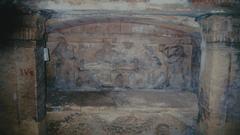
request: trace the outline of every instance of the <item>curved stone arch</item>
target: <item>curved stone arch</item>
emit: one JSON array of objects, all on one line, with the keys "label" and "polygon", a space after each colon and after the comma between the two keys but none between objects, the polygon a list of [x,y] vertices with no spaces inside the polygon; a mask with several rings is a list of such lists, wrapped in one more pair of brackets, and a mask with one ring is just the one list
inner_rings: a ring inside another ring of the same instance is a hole
[{"label": "curved stone arch", "polygon": [[[148,40],[142,44],[149,44],[140,46],[134,48],[135,50],[144,50],[147,52],[152,52],[146,54],[146,58],[150,58],[153,66],[159,64],[159,56],[163,59],[169,59],[168,64],[174,63],[175,61],[179,61],[178,65],[182,66],[183,61],[188,64],[190,69],[192,61],[190,57],[192,55],[191,51],[194,49],[198,49],[197,45],[193,45],[193,34],[198,30],[192,26],[182,24],[177,20],[173,20],[180,18],[173,16],[157,16],[153,17],[145,16],[134,16],[126,17],[117,15],[113,17],[113,15],[98,17],[87,15],[88,17],[70,16],[70,20],[62,18],[52,18],[49,23],[47,30],[49,34],[48,47],[52,49],[51,54],[57,54],[62,55],[62,50],[66,51],[65,47],[69,46],[69,48],[79,46],[80,42],[82,47],[89,45],[92,46],[99,44],[98,49],[96,46],[94,51],[87,50],[80,52],[77,51],[73,54],[82,54],[75,57],[74,58],[92,62],[107,63],[103,60],[110,61],[107,59],[101,58],[97,59],[98,53],[105,54],[107,47],[115,46],[122,44],[126,48],[137,42],[133,42],[118,40],[116,36],[118,34],[130,36],[137,33],[141,38],[137,37],[140,41]],[[137,74],[134,76],[131,74],[119,74],[115,73],[110,73],[109,77],[112,82],[109,84],[115,85],[114,78],[123,85],[122,81],[124,76],[126,78],[133,77],[137,78],[143,74]],[[139,64],[133,62],[130,64],[126,62],[125,66],[118,65],[123,69],[130,70],[136,70],[135,65]],[[127,24],[133,24],[134,28],[128,33],[122,31],[121,28],[116,29],[115,25],[119,25],[123,26],[125,30],[133,28]],[[164,86],[158,84],[153,81],[150,87],[164,87],[167,83],[164,81],[160,81]],[[186,86],[190,86],[191,81],[184,77],[185,82],[187,82]],[[64,42],[59,42],[63,48],[59,48],[56,44],[63,38]],[[102,64],[105,68],[114,69],[116,68],[111,66]],[[129,82],[126,86],[128,87],[133,86],[136,82]],[[115,50],[120,48],[116,48],[113,52],[117,52],[116,57],[122,56]],[[92,31],[92,29],[96,29],[98,26],[103,32],[98,30]],[[173,72],[183,72],[183,68],[180,69]],[[134,53],[134,57],[138,57],[140,53]],[[65,61],[72,61],[67,56]],[[56,47],[61,51],[55,53]],[[193,56],[194,60],[199,58],[197,56]],[[82,82],[87,82],[80,79],[76,79]],[[82,86],[73,86],[80,89]],[[152,54],[153,47],[156,52]],[[85,67],[78,67],[74,69],[80,69]],[[90,77],[84,77],[92,80],[94,80]],[[65,68],[62,68],[64,73],[65,75]],[[119,62],[122,64],[125,59]],[[96,83],[94,86],[101,86]],[[80,74],[77,70],[75,74]],[[145,58],[140,57],[142,61]],[[142,62],[146,65],[152,65]],[[76,71],[74,70],[67,70],[66,71]],[[103,35],[100,37],[96,36],[98,35]],[[66,77],[58,77],[62,79]],[[65,43],[65,41],[70,43],[70,44]],[[197,70],[198,67],[193,67]],[[190,22],[195,21],[191,19]],[[166,23],[170,20],[170,23]],[[131,58],[129,56],[129,62]],[[65,65],[69,67],[69,64]],[[85,68],[91,68],[86,66]],[[156,78],[151,80],[157,80]],[[98,80],[93,82],[99,82]],[[105,87],[105,81],[103,85]],[[108,31],[109,28],[111,32]],[[139,31],[135,29],[140,29]],[[172,68],[171,70],[176,70]]]},{"label": "curved stone arch", "polygon": [[[200,30],[195,27],[188,25],[181,24],[174,22],[174,19],[169,19],[174,23],[167,23],[164,21],[151,18],[137,17],[105,17],[101,18],[93,17],[82,17],[84,18],[62,21],[60,22],[55,24],[55,23],[47,25],[47,33],[51,33],[65,29],[67,29],[84,25],[99,23],[115,23],[113,22],[127,23],[147,25],[152,25],[160,28],[161,29],[165,29],[170,30],[183,35],[188,35],[192,33],[199,32]],[[166,17],[167,19],[167,16],[163,16]]]}]

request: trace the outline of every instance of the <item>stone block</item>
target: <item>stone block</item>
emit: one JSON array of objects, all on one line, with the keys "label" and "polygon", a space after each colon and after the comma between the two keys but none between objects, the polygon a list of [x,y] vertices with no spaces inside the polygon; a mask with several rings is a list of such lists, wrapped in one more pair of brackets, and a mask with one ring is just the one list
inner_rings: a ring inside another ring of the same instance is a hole
[{"label": "stone block", "polygon": [[121,23],[119,22],[111,22],[113,23],[108,23],[107,26],[107,32],[110,33],[120,33],[121,31]]},{"label": "stone block", "polygon": [[132,33],[132,24],[130,23],[126,23],[122,22],[121,25],[121,33],[126,33],[124,34],[131,33]]},{"label": "stone block", "polygon": [[[81,29],[85,30],[82,32],[89,33],[95,33],[96,31],[97,26],[96,23],[94,23],[92,24],[82,25],[83,28]],[[79,32],[79,31],[78,30],[78,32]],[[80,32],[81,32],[81,31],[80,30]]]}]

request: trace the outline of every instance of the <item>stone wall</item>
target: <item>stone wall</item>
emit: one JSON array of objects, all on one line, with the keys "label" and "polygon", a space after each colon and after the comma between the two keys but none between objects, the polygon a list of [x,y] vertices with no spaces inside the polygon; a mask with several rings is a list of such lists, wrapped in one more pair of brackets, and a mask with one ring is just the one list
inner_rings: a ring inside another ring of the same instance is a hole
[{"label": "stone wall", "polygon": [[[192,53],[194,47],[195,53],[199,49],[191,34],[171,27],[167,25],[156,25],[138,22],[132,22],[117,20],[112,20],[110,19],[103,22],[90,22],[72,27],[63,28],[50,33],[48,37],[47,47],[50,48],[51,61],[47,64],[48,74],[48,86],[50,89],[71,90],[90,90],[113,89],[184,89],[192,90],[192,80],[197,80],[198,66],[199,59],[196,53],[193,60]],[[192,71],[195,70],[196,75],[192,76]],[[191,68],[193,64],[194,69]]]},{"label": "stone wall", "polygon": [[46,111],[44,105],[45,107],[45,90],[46,86],[44,81],[45,77],[45,63],[42,56],[43,54],[43,48],[45,44],[43,36],[44,32],[44,18],[39,15],[26,15],[22,13],[22,15],[18,15],[15,21],[19,21],[19,27],[14,30],[9,36],[0,39],[0,64],[4,66],[0,67],[0,111],[0,135],[37,135],[42,134],[43,121],[42,121]]}]

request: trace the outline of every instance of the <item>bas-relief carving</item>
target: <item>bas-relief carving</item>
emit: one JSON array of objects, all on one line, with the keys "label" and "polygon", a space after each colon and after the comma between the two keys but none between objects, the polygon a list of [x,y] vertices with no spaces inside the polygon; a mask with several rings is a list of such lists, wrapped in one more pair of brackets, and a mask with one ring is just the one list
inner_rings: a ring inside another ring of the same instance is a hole
[{"label": "bas-relief carving", "polygon": [[[49,42],[48,45],[51,51],[52,60],[48,65],[48,73],[49,87],[53,89],[68,89],[77,90],[100,89],[110,88],[139,89],[152,89],[175,88],[184,89],[189,87],[191,82],[191,60],[192,46],[188,44],[184,45],[181,39],[172,39],[180,42],[172,42],[175,43],[170,45],[164,44],[164,38],[159,41],[152,41],[148,36],[142,37],[135,36],[133,34],[128,36],[128,38],[116,37],[116,41],[110,40],[111,42],[105,40],[99,35],[101,42],[89,43],[79,41],[74,43],[68,40],[66,40],[64,36],[59,37],[55,42]],[[109,38],[113,38],[112,34],[108,34]],[[80,33],[78,37],[81,37]]]},{"label": "bas-relief carving", "polygon": [[118,116],[119,115],[113,116],[108,116],[113,120],[110,120],[101,114],[73,113],[65,116],[63,120],[57,120],[49,121],[48,123],[49,129],[48,127],[48,132],[54,135],[56,134],[61,135],[65,135],[70,133],[74,135],[76,134],[80,134],[96,135],[94,134],[103,135],[168,135],[172,134],[181,135],[190,135],[195,134],[194,128],[190,126],[170,114],[164,114],[160,115],[152,114],[145,115],[141,114],[126,114]]}]

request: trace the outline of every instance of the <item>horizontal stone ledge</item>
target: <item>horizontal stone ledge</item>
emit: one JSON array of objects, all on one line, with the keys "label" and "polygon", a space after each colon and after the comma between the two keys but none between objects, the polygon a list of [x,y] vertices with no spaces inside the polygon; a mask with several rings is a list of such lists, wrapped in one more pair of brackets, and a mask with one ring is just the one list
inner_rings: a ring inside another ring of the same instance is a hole
[{"label": "horizontal stone ledge", "polygon": [[[143,44],[147,46],[164,46],[183,45],[197,45],[195,44],[194,44],[194,40],[186,39],[183,38],[179,39],[173,39],[162,37],[159,38],[155,37],[124,37],[108,37],[110,38],[94,37],[91,38],[87,37],[86,38],[80,37],[73,37],[75,38],[69,37],[59,38],[50,36],[48,39],[47,44],[52,45],[62,43],[73,45],[77,45],[86,46],[90,45],[91,46],[98,45],[96,46],[108,44],[111,45],[134,45],[137,43],[138,44]],[[131,41],[129,41],[125,40],[127,39]]]},{"label": "horizontal stone ledge", "polygon": [[[79,46],[85,47],[89,46],[92,47],[96,47],[106,45],[112,46],[112,48],[116,47],[117,46],[124,46],[128,45],[127,43],[123,42],[96,42],[95,40],[93,41],[76,42],[69,41],[71,42],[67,42],[67,44],[74,47]],[[190,46],[195,47],[197,48],[198,46],[197,45],[192,43],[193,44],[187,43],[167,43],[169,42],[159,44],[159,42],[154,41],[156,42],[151,41],[150,43],[141,43],[143,44],[136,43],[134,42],[132,46],[135,47],[141,46],[144,45],[146,47],[161,47],[158,49],[164,49],[165,47],[176,46],[181,46],[185,47]],[[49,48],[53,48],[50,46],[53,46],[54,48],[54,46],[59,44],[59,42],[54,42],[50,41],[46,43]]]},{"label": "horizontal stone ledge", "polygon": [[231,5],[236,4],[240,4],[240,1],[238,0],[192,0],[192,3],[196,4],[200,3],[208,5],[209,4],[213,5],[218,4],[233,4]]},{"label": "horizontal stone ledge", "polygon": [[[130,91],[100,91],[98,92],[94,91],[90,92],[66,91],[53,91],[49,92],[49,97],[55,97],[48,101],[48,109],[53,109],[58,106],[64,110],[65,104],[74,110],[74,108],[85,108],[86,110],[90,109],[99,109],[107,107],[108,109],[112,108],[116,110],[116,106],[120,110],[136,111],[143,110],[147,112],[155,111],[159,111],[167,109],[184,110],[191,110],[193,112],[197,112],[198,108],[197,107],[197,100],[196,95],[190,92],[182,92],[174,90],[173,91],[155,90],[148,90],[150,89],[140,90],[135,89]],[[60,100],[56,103],[60,103],[58,105],[53,102],[56,97],[58,97],[56,100]],[[71,99],[63,98],[67,96],[71,96]],[[170,101],[166,99],[174,99]],[[96,100],[91,100],[94,98]],[[145,108],[150,108],[148,109]]]}]

